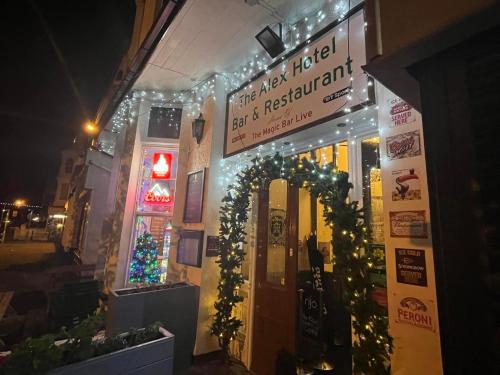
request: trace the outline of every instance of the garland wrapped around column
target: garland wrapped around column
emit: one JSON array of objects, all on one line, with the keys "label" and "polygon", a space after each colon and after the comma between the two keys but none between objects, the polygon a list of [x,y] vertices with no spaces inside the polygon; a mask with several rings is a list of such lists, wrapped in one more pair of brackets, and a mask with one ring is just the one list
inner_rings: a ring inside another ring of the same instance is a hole
[{"label": "garland wrapped around column", "polygon": [[214,304],[216,311],[211,328],[211,333],[216,336],[223,351],[228,354],[230,341],[234,339],[242,322],[232,315],[234,306],[243,299],[237,292],[243,282],[241,271],[241,265],[244,259],[245,225],[247,221],[251,193],[265,187],[274,179],[282,178],[287,180],[291,186],[307,188],[310,193],[318,197],[324,206],[323,216],[326,224],[333,228],[333,247],[335,251],[333,277],[342,286],[343,294],[342,299],[353,318],[354,339],[352,351],[355,373],[381,375],[390,373],[390,355],[392,351],[392,339],[388,333],[388,321],[383,308],[372,299],[373,285],[369,277],[369,269],[374,265],[371,256],[365,252],[367,232],[358,202],[348,202],[348,194],[353,185],[348,182],[348,174],[344,172],[337,172],[332,164],[320,166],[314,160],[300,159],[296,156],[284,157],[279,154],[253,159],[253,164],[239,173],[235,184],[229,186],[220,211],[219,248],[219,257],[220,279],[218,287],[218,299]]}]

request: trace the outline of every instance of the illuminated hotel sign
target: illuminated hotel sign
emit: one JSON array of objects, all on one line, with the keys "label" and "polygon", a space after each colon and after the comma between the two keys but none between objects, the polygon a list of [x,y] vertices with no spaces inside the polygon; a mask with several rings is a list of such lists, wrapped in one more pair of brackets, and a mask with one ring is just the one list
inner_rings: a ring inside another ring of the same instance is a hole
[{"label": "illuminated hotel sign", "polygon": [[169,153],[154,153],[153,158],[152,179],[169,179],[170,177],[171,171],[172,155]]},{"label": "illuminated hotel sign", "polygon": [[265,73],[258,75],[255,79],[228,95],[224,155],[226,157],[256,146],[343,115],[352,110],[356,110],[371,103],[368,93],[368,79],[361,66],[366,64],[365,45],[365,29],[363,12],[359,11],[308,43],[285,59],[277,62]]}]

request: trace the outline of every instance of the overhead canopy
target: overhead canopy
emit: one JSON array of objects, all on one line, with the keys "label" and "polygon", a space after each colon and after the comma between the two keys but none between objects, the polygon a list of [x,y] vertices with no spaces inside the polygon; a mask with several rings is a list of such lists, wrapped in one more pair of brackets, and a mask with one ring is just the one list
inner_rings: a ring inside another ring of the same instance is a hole
[{"label": "overhead canopy", "polygon": [[[254,36],[266,26],[279,23],[292,24],[309,15],[313,16],[325,2],[324,0],[269,0],[265,1],[225,0],[188,0],[164,35],[139,78],[134,85],[134,89],[149,90],[185,90],[191,88],[214,73],[234,71],[253,56],[263,51]],[[248,4],[258,3],[253,6]]]}]

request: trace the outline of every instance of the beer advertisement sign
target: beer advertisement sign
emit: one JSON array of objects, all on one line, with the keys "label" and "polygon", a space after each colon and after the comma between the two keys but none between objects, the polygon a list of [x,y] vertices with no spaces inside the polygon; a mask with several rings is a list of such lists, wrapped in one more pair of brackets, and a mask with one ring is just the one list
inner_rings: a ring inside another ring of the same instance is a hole
[{"label": "beer advertisement sign", "polygon": [[425,257],[425,250],[421,249],[395,248],[395,253],[397,282],[405,284],[421,286],[427,286],[427,275]]},{"label": "beer advertisement sign", "polygon": [[398,303],[395,322],[402,324],[407,324],[420,329],[423,329],[435,332],[436,328],[436,324],[434,302],[430,300],[417,298],[412,296],[401,297],[396,295]]},{"label": "beer advertisement sign", "polygon": [[427,227],[425,210],[418,210],[414,211],[392,211],[389,213],[390,217],[390,237],[396,237],[421,238],[427,238]]},{"label": "beer advertisement sign", "polygon": [[412,106],[400,98],[398,97],[394,97],[389,100],[390,116],[390,127],[393,128],[398,127],[415,122],[417,117],[414,111]]},{"label": "beer advertisement sign", "polygon": [[387,155],[389,160],[400,159],[422,155],[421,154],[420,132],[417,130],[409,132],[392,136],[386,138],[386,145]]},{"label": "beer advertisement sign", "polygon": [[392,171],[392,201],[416,200],[420,200],[422,196],[422,192],[421,188],[420,179],[421,174],[418,168],[412,168],[400,169]]}]

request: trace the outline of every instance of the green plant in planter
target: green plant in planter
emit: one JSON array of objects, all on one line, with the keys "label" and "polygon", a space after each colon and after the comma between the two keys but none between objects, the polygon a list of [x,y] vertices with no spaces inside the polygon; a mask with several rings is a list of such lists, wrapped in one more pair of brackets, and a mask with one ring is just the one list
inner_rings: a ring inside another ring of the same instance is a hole
[{"label": "green plant in planter", "polygon": [[94,335],[104,326],[103,315],[96,315],[88,318],[68,331],[63,327],[62,331],[63,333],[63,339],[68,339],[64,345],[64,363],[72,363],[82,361],[93,357],[95,352],[95,346],[92,340],[93,340]]},{"label": "green plant in planter", "polygon": [[61,365],[64,354],[62,348],[55,345],[55,335],[45,335],[37,339],[28,338],[16,346],[13,352],[4,366],[0,368],[0,373],[7,375],[29,375],[44,374],[51,369]]},{"label": "green plant in planter", "polygon": [[[0,368],[0,375],[35,375],[44,374],[53,369],[73,363],[78,362],[158,339],[160,337],[159,328],[162,324],[157,322],[141,329],[131,329],[130,332],[109,337],[99,341],[92,341],[95,335],[103,325],[102,316],[97,315],[88,318],[79,325],[68,331],[64,327],[58,335],[45,335],[39,338],[28,338],[16,346],[4,366]],[[56,339],[65,339],[66,341],[59,345],[55,344]]]}]

